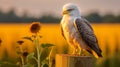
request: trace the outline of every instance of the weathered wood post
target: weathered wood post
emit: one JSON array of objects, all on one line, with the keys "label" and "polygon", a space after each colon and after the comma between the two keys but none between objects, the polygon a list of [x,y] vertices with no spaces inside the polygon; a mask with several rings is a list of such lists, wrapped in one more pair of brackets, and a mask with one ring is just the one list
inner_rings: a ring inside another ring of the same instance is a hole
[{"label": "weathered wood post", "polygon": [[57,54],[56,57],[56,67],[93,67],[93,61],[92,57],[86,56],[77,56],[65,54]]}]

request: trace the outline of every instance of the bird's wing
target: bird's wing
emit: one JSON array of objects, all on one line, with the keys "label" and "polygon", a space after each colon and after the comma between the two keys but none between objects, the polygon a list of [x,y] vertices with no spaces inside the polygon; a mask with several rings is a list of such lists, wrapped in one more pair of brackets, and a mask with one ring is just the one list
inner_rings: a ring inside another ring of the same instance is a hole
[{"label": "bird's wing", "polygon": [[64,33],[61,23],[60,26],[62,35],[64,38],[65,39],[66,39],[64,35]]},{"label": "bird's wing", "polygon": [[93,32],[93,29],[90,24],[90,22],[88,22],[83,16],[82,18],[84,21],[91,29]]},{"label": "bird's wing", "polygon": [[86,20],[82,18],[83,19],[77,18],[76,18],[74,22],[74,25],[77,30],[81,36],[82,38],[85,42],[87,46],[88,46],[98,54],[102,55],[101,54],[101,49],[99,48],[97,39],[95,35],[94,34],[93,30],[91,26]]}]

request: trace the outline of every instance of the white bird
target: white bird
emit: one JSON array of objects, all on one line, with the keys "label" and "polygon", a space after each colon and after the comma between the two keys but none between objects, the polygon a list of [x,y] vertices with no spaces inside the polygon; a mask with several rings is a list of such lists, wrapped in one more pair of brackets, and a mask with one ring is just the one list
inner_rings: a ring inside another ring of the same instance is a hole
[{"label": "white bird", "polygon": [[[101,52],[102,52],[100,48],[99,47],[97,39],[95,35],[94,36],[94,32],[90,24],[85,18],[81,17],[78,7],[74,4],[70,3],[66,4],[63,6],[63,12],[62,10],[63,16],[61,22],[61,28],[62,34],[68,43],[68,44],[73,46],[75,50],[74,50],[73,54],[78,54],[82,53],[81,52],[81,49],[85,49],[86,50],[90,53],[94,55],[96,58],[101,57],[102,57]],[[78,49],[79,49],[79,53],[78,53]]]}]

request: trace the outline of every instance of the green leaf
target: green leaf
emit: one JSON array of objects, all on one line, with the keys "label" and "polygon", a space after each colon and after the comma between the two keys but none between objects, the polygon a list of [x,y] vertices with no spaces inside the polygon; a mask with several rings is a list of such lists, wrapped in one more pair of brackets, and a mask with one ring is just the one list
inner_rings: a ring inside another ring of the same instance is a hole
[{"label": "green leaf", "polygon": [[33,67],[35,66],[29,63],[28,63],[23,66],[25,67]]},{"label": "green leaf", "polygon": [[47,61],[45,60],[43,61],[42,62],[41,67],[49,67],[49,65]]},{"label": "green leaf", "polygon": [[23,37],[23,39],[25,39],[29,40],[33,42],[32,38],[30,37]]},{"label": "green leaf", "polygon": [[8,60],[9,61],[2,61],[1,66],[0,67],[9,67],[7,66],[11,67],[15,67],[18,66],[14,63]]},{"label": "green leaf", "polygon": [[49,67],[49,65],[47,64],[45,64],[41,67]]},{"label": "green leaf", "polygon": [[55,46],[52,44],[46,43],[48,44],[41,44],[42,49],[43,48]]},{"label": "green leaf", "polygon": [[20,47],[18,45],[16,48],[16,52],[19,56],[20,55],[23,53],[20,51]]},{"label": "green leaf", "polygon": [[52,44],[46,43],[48,44],[41,44],[42,49],[43,48],[40,58],[42,59],[40,61],[42,62],[43,61],[48,57],[52,49],[52,46],[55,46]]},{"label": "green leaf", "polygon": [[28,55],[25,61],[28,62],[31,60],[35,60],[37,63],[37,58],[35,57],[35,53],[33,52],[29,54]]},{"label": "green leaf", "polygon": [[34,57],[34,52],[29,54],[28,54],[27,58],[28,60]]},{"label": "green leaf", "polygon": [[48,48],[44,48],[42,51],[40,58],[41,60],[40,59],[41,62],[45,60],[46,60],[46,59],[49,55],[52,49],[52,47],[46,47]]}]

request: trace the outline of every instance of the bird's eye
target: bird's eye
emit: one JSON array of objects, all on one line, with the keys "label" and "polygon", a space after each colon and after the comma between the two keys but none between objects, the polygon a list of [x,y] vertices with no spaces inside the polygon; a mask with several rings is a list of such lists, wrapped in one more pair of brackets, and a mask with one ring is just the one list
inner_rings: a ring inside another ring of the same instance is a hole
[{"label": "bird's eye", "polygon": [[74,9],[69,9],[66,11],[72,11]]}]

